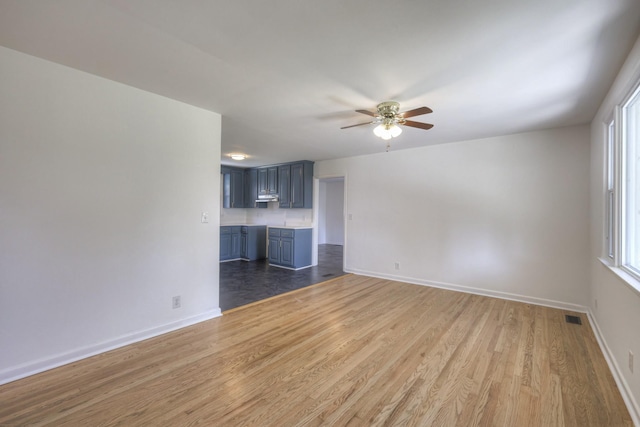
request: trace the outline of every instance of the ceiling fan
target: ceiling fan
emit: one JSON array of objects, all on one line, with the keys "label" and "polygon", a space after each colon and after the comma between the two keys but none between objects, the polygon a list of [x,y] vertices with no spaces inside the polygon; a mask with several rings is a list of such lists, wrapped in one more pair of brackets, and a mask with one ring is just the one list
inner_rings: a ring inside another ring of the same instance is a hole
[{"label": "ceiling fan", "polygon": [[399,113],[399,103],[394,101],[386,101],[377,105],[377,110],[375,113],[367,110],[356,110],[356,112],[374,117],[373,121],[342,127],[342,129],[371,124],[379,124],[374,130],[374,134],[385,140],[388,140],[399,135],[403,131],[398,125],[408,126],[427,130],[432,128],[433,124],[418,122],[406,119],[410,117],[432,113],[431,109],[424,106],[401,113]]}]

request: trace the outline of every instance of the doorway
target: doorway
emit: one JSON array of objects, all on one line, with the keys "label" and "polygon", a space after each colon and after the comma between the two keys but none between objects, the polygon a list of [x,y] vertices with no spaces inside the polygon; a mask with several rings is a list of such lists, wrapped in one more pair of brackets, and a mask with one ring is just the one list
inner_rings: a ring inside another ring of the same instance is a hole
[{"label": "doorway", "polygon": [[339,177],[321,178],[319,181],[318,194],[319,192],[317,216],[318,232],[317,236],[318,250],[319,258],[321,254],[325,257],[335,258],[340,257],[344,269],[345,263],[344,258],[345,236],[345,177]]}]

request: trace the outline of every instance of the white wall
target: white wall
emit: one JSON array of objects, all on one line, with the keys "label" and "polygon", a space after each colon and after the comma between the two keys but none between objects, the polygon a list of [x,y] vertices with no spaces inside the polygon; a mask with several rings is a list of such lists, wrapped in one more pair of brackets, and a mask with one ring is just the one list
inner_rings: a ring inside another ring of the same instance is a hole
[{"label": "white wall", "polygon": [[[591,252],[589,258],[591,273],[591,298],[589,302],[591,310],[606,346],[605,354],[611,358],[614,366],[614,373],[620,384],[636,422],[640,424],[640,367],[638,363],[640,352],[640,334],[637,329],[640,324],[640,293],[632,288],[609,268],[598,259],[604,255],[605,204],[604,199],[605,185],[605,141],[604,124],[611,116],[615,105],[620,103],[624,96],[631,91],[640,80],[640,39],[634,47],[591,125]],[[635,355],[635,374],[628,369],[628,353],[630,349]]]},{"label": "white wall", "polygon": [[[0,383],[219,314],[218,285],[218,237],[220,138],[220,115],[0,47],[0,253]],[[201,210],[213,213],[210,224],[200,224]],[[172,310],[172,296],[181,295],[183,308]]]},{"label": "white wall", "polygon": [[326,214],[327,186],[327,182],[319,181],[318,186],[319,192],[317,213],[318,217],[317,232],[318,236],[317,241],[318,244],[326,244],[326,231],[327,223]]},{"label": "white wall", "polygon": [[[586,125],[559,129],[448,144],[342,159],[316,162],[316,176],[347,176],[348,214],[346,267],[348,271],[398,279],[416,283],[434,284],[488,294],[524,299],[539,303],[583,309],[588,302],[589,191],[589,129]],[[397,261],[401,269],[394,269]]]},{"label": "white wall", "polygon": [[319,221],[318,225],[319,229],[319,233],[318,244],[344,245],[344,180],[336,180],[320,181],[320,193]]}]

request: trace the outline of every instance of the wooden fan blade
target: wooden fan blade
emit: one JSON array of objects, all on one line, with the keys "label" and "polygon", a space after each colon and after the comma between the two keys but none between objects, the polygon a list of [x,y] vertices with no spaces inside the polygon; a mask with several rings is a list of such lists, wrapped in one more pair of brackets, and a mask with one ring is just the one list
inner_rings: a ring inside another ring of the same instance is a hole
[{"label": "wooden fan blade", "polygon": [[358,126],[366,125],[374,123],[375,122],[365,122],[367,123],[362,123],[348,126],[342,127],[341,128],[341,129],[345,129]]},{"label": "wooden fan blade", "polygon": [[429,108],[427,107],[418,107],[420,108],[413,109],[400,114],[402,117],[407,118],[426,114],[434,112]]},{"label": "wooden fan blade", "polygon": [[376,116],[376,114],[367,110],[354,110],[359,113],[360,113],[374,117]]},{"label": "wooden fan blade", "polygon": [[408,126],[422,129],[427,130],[431,129],[433,126],[433,124],[424,123],[413,121],[407,120],[402,124]]}]

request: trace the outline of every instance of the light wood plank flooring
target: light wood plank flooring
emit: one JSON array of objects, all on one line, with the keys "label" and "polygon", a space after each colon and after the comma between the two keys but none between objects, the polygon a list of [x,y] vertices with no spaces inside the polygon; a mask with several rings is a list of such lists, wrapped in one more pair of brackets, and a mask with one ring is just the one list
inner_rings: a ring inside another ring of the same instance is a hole
[{"label": "light wood plank flooring", "polygon": [[0,425],[111,426],[255,425],[260,426],[328,425],[505,426],[628,426],[633,425],[584,314],[582,326],[566,323],[561,310],[360,276],[349,275],[230,311],[222,317],[24,379],[0,387]]}]

